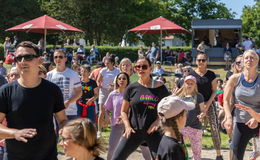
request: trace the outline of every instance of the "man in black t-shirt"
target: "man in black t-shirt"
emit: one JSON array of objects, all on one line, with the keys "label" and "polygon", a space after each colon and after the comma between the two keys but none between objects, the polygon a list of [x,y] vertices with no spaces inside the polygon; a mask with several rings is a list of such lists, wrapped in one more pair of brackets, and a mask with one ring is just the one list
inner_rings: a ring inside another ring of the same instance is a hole
[{"label": "man in black t-shirt", "polygon": [[6,152],[4,155],[4,160],[57,160],[56,137],[53,125],[53,115],[54,113],[59,123],[63,123],[66,119],[62,94],[58,86],[46,80],[40,78],[38,74],[39,72],[39,66],[42,61],[39,54],[39,51],[36,45],[31,42],[26,41],[20,43],[17,47],[15,61],[16,61],[16,65],[20,72],[20,78],[17,80],[5,85],[0,88],[0,123],[6,118],[7,122],[7,127],[0,124],[0,137],[6,139]]}]

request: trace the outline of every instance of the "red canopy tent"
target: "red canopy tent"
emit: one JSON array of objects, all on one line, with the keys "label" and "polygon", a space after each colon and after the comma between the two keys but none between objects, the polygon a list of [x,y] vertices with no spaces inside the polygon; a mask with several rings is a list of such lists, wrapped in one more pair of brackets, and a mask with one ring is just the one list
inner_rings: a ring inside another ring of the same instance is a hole
[{"label": "red canopy tent", "polygon": [[14,31],[31,32],[44,34],[44,47],[46,47],[46,37],[47,33],[51,33],[66,32],[83,32],[83,31],[74,27],[64,23],[46,15],[42,16],[24,23],[18,25],[8,29],[5,31]]},{"label": "red canopy tent", "polygon": [[[169,20],[161,16],[157,18],[147,22],[143,24],[129,30],[131,32],[136,32],[142,34],[160,34],[160,47],[162,47],[162,34],[165,33],[165,34],[176,33],[178,34],[185,33],[185,34],[190,33],[189,31],[176,24]],[[160,50],[161,54],[161,61],[162,59],[162,53]]]}]

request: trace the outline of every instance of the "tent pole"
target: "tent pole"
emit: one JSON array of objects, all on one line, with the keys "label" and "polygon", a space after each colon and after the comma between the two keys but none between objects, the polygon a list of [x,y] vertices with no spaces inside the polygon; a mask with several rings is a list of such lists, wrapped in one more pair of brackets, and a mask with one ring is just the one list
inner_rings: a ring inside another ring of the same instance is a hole
[{"label": "tent pole", "polygon": [[160,30],[160,58],[162,64],[162,30]]},{"label": "tent pole", "polygon": [[47,29],[44,29],[44,51],[46,51],[46,41]]}]

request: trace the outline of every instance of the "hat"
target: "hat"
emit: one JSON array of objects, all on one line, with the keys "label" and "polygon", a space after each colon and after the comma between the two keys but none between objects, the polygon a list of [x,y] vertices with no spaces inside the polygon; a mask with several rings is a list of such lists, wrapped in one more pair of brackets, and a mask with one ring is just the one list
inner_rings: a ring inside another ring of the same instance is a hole
[{"label": "hat", "polygon": [[2,59],[1,61],[0,59],[0,63],[3,63]]},{"label": "hat", "polygon": [[[160,113],[167,119],[171,118],[177,115],[183,111],[184,110],[191,110],[195,108],[195,104],[192,102],[187,102],[183,101],[180,97],[172,95],[171,96],[165,97],[159,102],[157,110],[158,110],[158,113]],[[159,116],[161,116],[160,114]]]},{"label": "hat", "polygon": [[185,76],[184,82],[186,82],[188,80],[192,80],[196,83],[197,83],[196,80],[196,78],[194,76],[190,75],[186,77]]},{"label": "hat", "polygon": [[161,64],[161,62],[159,61],[157,61],[156,64]]}]

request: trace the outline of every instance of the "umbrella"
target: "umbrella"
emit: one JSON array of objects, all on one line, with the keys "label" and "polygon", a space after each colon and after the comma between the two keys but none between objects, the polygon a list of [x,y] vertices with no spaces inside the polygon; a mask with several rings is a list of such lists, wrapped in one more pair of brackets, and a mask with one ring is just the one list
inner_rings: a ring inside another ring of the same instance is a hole
[{"label": "umbrella", "polygon": [[[176,24],[169,20],[161,16],[157,18],[147,22],[143,24],[129,30],[131,32],[136,32],[142,34],[160,34],[160,49],[162,46],[162,35],[163,33],[167,34],[171,33],[175,33],[179,34],[183,33],[185,34],[190,33],[189,31]],[[161,62],[162,60],[162,53],[160,50],[161,54]]]},{"label": "umbrella", "polygon": [[17,31],[28,32],[39,33],[44,34],[44,50],[46,50],[46,37],[47,33],[51,33],[68,32],[84,32],[81,30],[64,23],[46,15],[45,15],[43,16],[42,16],[24,23],[18,25],[8,29],[5,31]]}]

